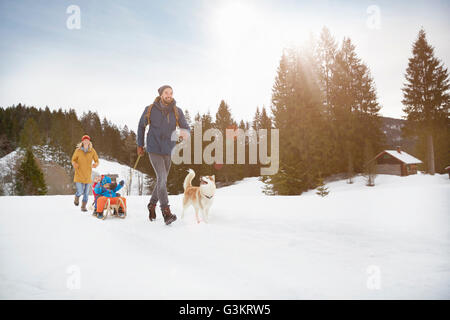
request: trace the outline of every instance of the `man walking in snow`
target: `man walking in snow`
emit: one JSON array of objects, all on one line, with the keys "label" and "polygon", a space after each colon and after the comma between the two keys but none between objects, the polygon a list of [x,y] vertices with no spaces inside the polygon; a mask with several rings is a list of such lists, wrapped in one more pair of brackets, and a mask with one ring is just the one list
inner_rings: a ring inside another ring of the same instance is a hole
[{"label": "man walking in snow", "polygon": [[171,213],[168,199],[167,186],[167,179],[171,164],[171,152],[177,142],[171,140],[173,131],[179,126],[181,135],[185,140],[189,135],[190,128],[185,118],[183,111],[176,106],[176,102],[173,96],[173,89],[168,85],[164,85],[158,89],[159,96],[154,101],[152,105],[146,107],[139,121],[137,133],[137,151],[138,155],[144,155],[144,135],[146,126],[149,125],[146,142],[146,150],[149,155],[150,161],[157,177],[157,181],[151,196],[150,201],[147,207],[149,211],[149,217],[150,221],[156,220],[156,205],[159,200],[160,206],[165,223],[168,225],[177,219],[176,215]]}]

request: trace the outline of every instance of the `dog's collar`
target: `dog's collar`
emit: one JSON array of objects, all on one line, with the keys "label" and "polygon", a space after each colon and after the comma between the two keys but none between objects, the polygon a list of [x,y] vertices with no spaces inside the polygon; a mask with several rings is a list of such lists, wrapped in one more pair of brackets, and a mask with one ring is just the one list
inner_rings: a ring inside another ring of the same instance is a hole
[{"label": "dog's collar", "polygon": [[209,196],[206,195],[201,192],[200,193],[201,195],[209,199],[210,199],[214,196],[213,195]]}]

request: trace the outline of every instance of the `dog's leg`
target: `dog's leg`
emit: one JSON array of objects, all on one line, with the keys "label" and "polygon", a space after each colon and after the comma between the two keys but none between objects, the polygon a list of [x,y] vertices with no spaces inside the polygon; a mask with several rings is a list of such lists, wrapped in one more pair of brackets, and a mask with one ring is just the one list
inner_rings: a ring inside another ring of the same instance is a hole
[{"label": "dog's leg", "polygon": [[206,208],[202,208],[201,211],[202,215],[202,219],[206,224],[207,222],[207,220],[205,214],[206,216]]},{"label": "dog's leg", "polygon": [[200,223],[199,215],[198,214],[199,208],[198,207],[194,207],[195,209],[195,211],[197,223]]},{"label": "dog's leg", "polygon": [[209,207],[206,207],[204,210],[204,219],[205,223],[208,223],[209,215]]},{"label": "dog's leg", "polygon": [[184,215],[186,208],[188,205],[186,196],[184,194],[182,205],[182,215],[181,217],[183,220],[184,216]]}]

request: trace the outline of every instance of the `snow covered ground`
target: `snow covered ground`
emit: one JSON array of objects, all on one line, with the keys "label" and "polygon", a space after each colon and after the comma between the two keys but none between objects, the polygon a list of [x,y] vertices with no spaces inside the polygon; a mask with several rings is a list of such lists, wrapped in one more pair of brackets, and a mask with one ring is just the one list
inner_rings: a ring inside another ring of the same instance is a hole
[{"label": "snow covered ground", "polygon": [[450,298],[450,181],[447,175],[418,175],[406,177],[378,175],[375,187],[366,187],[361,176],[351,186],[340,180],[329,184],[330,194],[323,199],[311,191],[301,196],[267,196],[262,193],[262,183],[253,178],[217,190],[209,223],[196,224],[192,208],[182,221],[180,213],[182,196],[169,196],[172,210],[180,217],[172,226],[164,225],[159,209],[157,222],[148,222],[146,205],[149,197],[129,196],[128,200],[129,216],[124,220],[111,218],[101,221],[73,206],[72,196],[0,197],[0,298],[49,299],[147,298],[152,299],[350,299],[385,299]]}]

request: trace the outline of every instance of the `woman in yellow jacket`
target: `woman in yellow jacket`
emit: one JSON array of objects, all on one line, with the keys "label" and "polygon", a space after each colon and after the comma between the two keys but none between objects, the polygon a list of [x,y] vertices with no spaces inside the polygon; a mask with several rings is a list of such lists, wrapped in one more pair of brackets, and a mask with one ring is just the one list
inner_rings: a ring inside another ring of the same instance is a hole
[{"label": "woman in yellow jacket", "polygon": [[89,135],[84,135],[81,142],[77,146],[73,154],[72,159],[72,164],[75,170],[74,181],[76,185],[76,191],[74,203],[78,207],[80,195],[83,195],[81,210],[83,211],[87,211],[86,206],[90,189],[90,186],[92,182],[91,175],[92,177],[92,168],[96,168],[99,163],[98,156],[92,145]]}]

